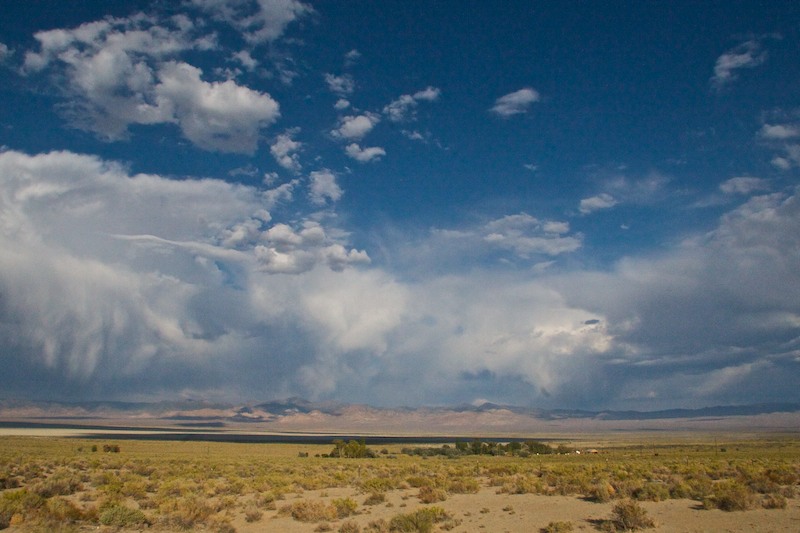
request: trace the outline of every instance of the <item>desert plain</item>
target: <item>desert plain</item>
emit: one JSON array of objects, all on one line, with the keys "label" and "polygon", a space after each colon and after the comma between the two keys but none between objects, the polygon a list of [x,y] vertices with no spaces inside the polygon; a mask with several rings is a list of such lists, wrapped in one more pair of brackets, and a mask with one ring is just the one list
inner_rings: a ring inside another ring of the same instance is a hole
[{"label": "desert plain", "polygon": [[261,435],[263,442],[213,442],[168,432],[155,438],[145,430],[99,430],[42,427],[3,428],[0,437],[0,527],[10,531],[95,531],[338,532],[451,531],[458,532],[605,531],[642,530],[672,532],[731,531],[800,531],[800,441],[796,433],[643,431],[515,436],[424,439],[416,445],[408,435],[394,444],[391,439],[336,440],[335,436],[317,435],[312,442],[276,443]]}]

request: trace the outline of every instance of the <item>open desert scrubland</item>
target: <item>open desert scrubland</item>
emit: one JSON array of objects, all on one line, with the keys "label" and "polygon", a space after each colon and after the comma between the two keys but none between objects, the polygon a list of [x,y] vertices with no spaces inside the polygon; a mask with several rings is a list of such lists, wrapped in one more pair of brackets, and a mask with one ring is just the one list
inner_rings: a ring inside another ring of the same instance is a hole
[{"label": "open desert scrubland", "polygon": [[698,442],[666,440],[579,449],[577,442],[545,443],[531,441],[514,444],[473,441],[443,445],[367,447],[357,442],[323,445],[260,444],[78,439],[46,437],[1,437],[0,448],[0,527],[10,531],[131,531],[304,532],[485,531],[490,532],[651,530],[656,531],[800,531],[800,443],[796,438],[770,437],[740,441],[705,438]]}]

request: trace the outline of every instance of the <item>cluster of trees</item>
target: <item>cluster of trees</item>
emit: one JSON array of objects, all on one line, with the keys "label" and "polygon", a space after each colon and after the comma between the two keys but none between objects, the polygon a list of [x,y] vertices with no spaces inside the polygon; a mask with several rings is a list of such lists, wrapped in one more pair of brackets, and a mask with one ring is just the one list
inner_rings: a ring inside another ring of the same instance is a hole
[{"label": "cluster of trees", "polygon": [[468,455],[508,455],[526,457],[533,455],[556,454],[570,453],[570,449],[563,445],[554,448],[542,442],[531,440],[523,442],[515,441],[504,443],[476,440],[468,441],[457,441],[454,446],[445,444],[438,448],[429,447],[403,448],[402,453],[409,455],[431,456],[440,455],[452,457]]},{"label": "cluster of trees", "polygon": [[[102,451],[106,453],[120,453],[120,446],[116,444],[112,445],[108,444],[104,444],[102,447]],[[92,445],[90,449],[92,453],[93,452],[98,452],[98,445]],[[83,447],[78,447],[78,452],[83,452]]]},{"label": "cluster of trees", "polygon": [[[562,444],[556,447],[534,440],[529,440],[524,442],[516,441],[504,443],[475,439],[471,441],[456,441],[454,445],[445,444],[438,448],[430,447],[403,448],[400,452],[407,455],[428,456],[441,456],[454,457],[470,455],[486,455],[501,456],[508,455],[513,456],[528,457],[532,455],[559,454],[569,454],[571,450]],[[323,454],[322,457],[343,458],[375,458],[379,454],[367,447],[364,440],[351,440],[347,442],[337,438],[333,443],[334,447],[329,454]],[[387,450],[382,450],[381,454],[387,454]]]},{"label": "cluster of trees", "polygon": [[377,454],[366,446],[363,440],[360,441],[352,440],[346,443],[343,440],[337,439],[333,441],[334,448],[328,456],[338,458],[372,458],[377,457]]}]

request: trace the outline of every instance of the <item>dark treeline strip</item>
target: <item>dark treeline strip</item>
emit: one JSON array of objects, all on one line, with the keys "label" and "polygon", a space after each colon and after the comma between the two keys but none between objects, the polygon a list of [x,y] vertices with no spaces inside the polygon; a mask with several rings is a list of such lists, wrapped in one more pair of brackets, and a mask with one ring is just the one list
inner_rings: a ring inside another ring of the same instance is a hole
[{"label": "dark treeline strip", "polygon": [[439,448],[426,447],[408,448],[403,448],[401,452],[408,455],[429,456],[435,456],[439,455],[451,457],[470,455],[486,455],[501,456],[505,455],[527,457],[532,455],[565,454],[571,453],[570,449],[562,445],[554,447],[539,441],[533,440],[501,442],[497,441],[484,441],[480,439],[475,439],[471,441],[456,441],[454,446],[446,444]]}]

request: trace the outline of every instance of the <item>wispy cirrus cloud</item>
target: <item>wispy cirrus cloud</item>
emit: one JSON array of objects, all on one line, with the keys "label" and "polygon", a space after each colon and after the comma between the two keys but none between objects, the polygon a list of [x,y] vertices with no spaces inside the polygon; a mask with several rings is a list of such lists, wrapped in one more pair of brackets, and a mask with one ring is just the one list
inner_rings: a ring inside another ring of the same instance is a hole
[{"label": "wispy cirrus cloud", "polygon": [[506,118],[514,115],[527,113],[532,104],[540,101],[541,97],[537,91],[531,88],[524,88],[501,97],[496,100],[494,106],[489,110],[502,118]]},{"label": "wispy cirrus cloud", "polygon": [[741,69],[751,69],[759,66],[767,60],[768,55],[761,44],[758,40],[751,39],[744,42],[727,51],[717,58],[714,68],[714,74],[710,80],[712,87],[718,91],[737,79]]},{"label": "wispy cirrus cloud", "polygon": [[766,179],[746,176],[742,176],[729,179],[722,183],[719,188],[725,194],[731,194],[748,195],[757,192],[769,191],[770,187],[770,181]]},{"label": "wispy cirrus cloud", "polygon": [[669,177],[657,172],[651,172],[641,177],[632,177],[619,173],[615,173],[610,177],[601,180],[602,193],[581,199],[579,206],[580,213],[586,215],[599,210],[612,208],[620,204],[651,205],[662,200],[668,195],[667,186],[670,181]]},{"label": "wispy cirrus cloud", "polygon": [[347,74],[339,76],[328,73],[323,77],[330,91],[342,97],[345,97],[351,94],[355,89],[355,83],[351,75]]},{"label": "wispy cirrus cloud", "polygon": [[288,25],[297,20],[312,13],[314,8],[297,0],[191,0],[192,4],[198,7],[217,19],[226,22],[239,31],[250,44],[258,44],[274,41],[282,36]]},{"label": "wispy cirrus cloud", "polygon": [[778,109],[772,112],[770,121],[763,124],[756,136],[759,141],[775,153],[770,163],[776,168],[782,171],[788,171],[800,165],[800,122],[798,122],[798,111],[786,111]]},{"label": "wispy cirrus cloud", "polygon": [[599,210],[611,208],[618,204],[618,201],[612,196],[606,193],[602,193],[587,198],[581,199],[579,206],[579,211],[584,215],[592,213]]}]

